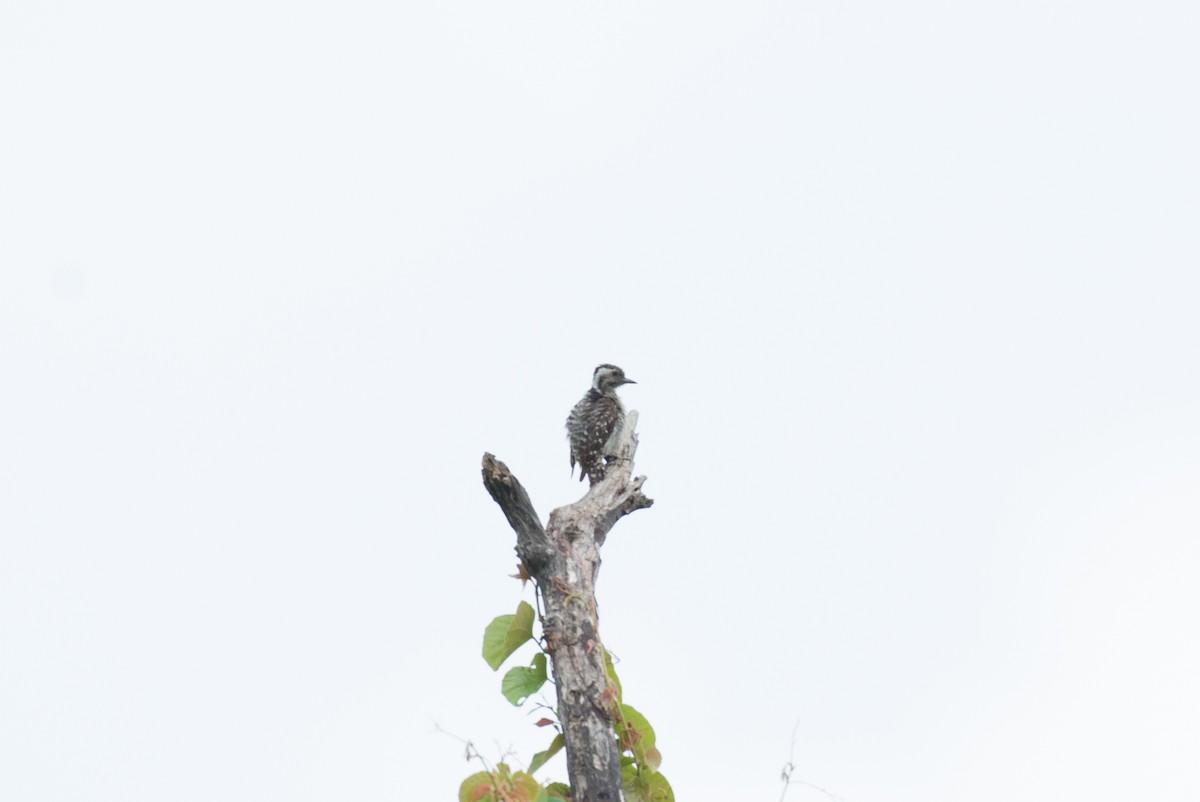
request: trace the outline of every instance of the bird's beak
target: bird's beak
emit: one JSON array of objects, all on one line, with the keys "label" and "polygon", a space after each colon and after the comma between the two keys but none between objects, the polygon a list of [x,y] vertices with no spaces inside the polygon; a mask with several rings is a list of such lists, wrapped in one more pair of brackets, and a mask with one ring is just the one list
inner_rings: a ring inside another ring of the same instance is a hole
[{"label": "bird's beak", "polygon": [[625,384],[636,384],[637,382],[633,380],[625,378],[622,383]]}]

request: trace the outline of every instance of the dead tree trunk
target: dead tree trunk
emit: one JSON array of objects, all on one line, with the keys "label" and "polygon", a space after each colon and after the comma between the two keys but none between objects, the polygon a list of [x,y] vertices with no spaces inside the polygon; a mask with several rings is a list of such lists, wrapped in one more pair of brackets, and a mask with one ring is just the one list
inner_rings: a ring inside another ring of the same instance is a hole
[{"label": "dead tree trunk", "polygon": [[534,580],[544,608],[543,630],[558,696],[558,713],[563,730],[573,802],[620,802],[621,788],[619,752],[610,709],[612,703],[599,628],[594,588],[601,560],[599,550],[612,526],[623,516],[654,503],[640,491],[646,477],[632,477],[633,459],[637,446],[637,411],[629,411],[615,450],[618,459],[609,462],[605,478],[592,486],[581,500],[553,511],[544,530],[526,491],[507,467],[488,453],[483,456],[483,480],[486,488],[501,508],[517,535],[516,552]]}]

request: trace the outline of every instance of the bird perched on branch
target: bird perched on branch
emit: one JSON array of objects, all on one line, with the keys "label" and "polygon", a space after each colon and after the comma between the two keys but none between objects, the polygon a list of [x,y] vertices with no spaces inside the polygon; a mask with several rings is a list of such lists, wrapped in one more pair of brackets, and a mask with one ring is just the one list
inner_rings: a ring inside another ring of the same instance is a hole
[{"label": "bird perched on branch", "polygon": [[610,364],[601,364],[594,370],[592,386],[572,410],[566,422],[570,447],[570,461],[573,474],[576,463],[580,466],[580,482],[586,475],[592,484],[603,479],[606,470],[605,460],[614,446],[624,420],[624,409],[616,393],[616,387],[637,382],[626,378],[622,369]]}]

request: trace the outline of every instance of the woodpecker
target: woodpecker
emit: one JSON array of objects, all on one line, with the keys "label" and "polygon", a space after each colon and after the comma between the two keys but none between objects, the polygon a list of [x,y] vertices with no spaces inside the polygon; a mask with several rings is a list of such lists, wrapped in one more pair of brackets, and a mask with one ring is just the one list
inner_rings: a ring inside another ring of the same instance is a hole
[{"label": "woodpecker", "polygon": [[591,388],[574,407],[567,419],[566,424],[570,446],[570,461],[573,475],[576,462],[580,467],[580,482],[587,475],[591,485],[604,478],[605,472],[605,458],[615,444],[624,420],[624,409],[616,393],[616,388],[622,385],[637,383],[626,378],[622,369],[610,364],[601,364],[595,369]]}]

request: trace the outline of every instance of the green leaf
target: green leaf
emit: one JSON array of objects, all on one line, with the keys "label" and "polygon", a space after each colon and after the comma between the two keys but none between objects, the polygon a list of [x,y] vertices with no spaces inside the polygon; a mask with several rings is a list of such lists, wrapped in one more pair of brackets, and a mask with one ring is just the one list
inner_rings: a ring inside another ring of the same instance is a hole
[{"label": "green leaf", "polygon": [[487,772],[479,772],[470,776],[461,784],[459,792],[459,802],[494,802],[494,785],[492,775]]},{"label": "green leaf", "polygon": [[615,687],[616,691],[616,701],[619,703],[622,699],[622,689],[620,681],[618,677],[609,651],[605,648],[604,653],[606,672],[610,680]]},{"label": "green leaf", "polygon": [[515,615],[504,615],[496,617],[486,628],[484,636],[482,654],[486,662],[495,670],[521,645],[532,638],[532,626],[534,618],[533,608],[526,602],[521,601]]},{"label": "green leaf", "polygon": [[571,797],[569,785],[559,782],[555,782],[547,784],[546,789],[550,797],[551,802],[564,802]]},{"label": "green leaf", "polygon": [[663,775],[659,772],[639,771],[631,766],[622,770],[622,785],[626,802],[674,802],[673,790]]},{"label": "green leaf", "polygon": [[618,706],[620,719],[616,722],[616,728],[622,750],[627,750],[633,753],[639,765],[645,765],[647,751],[655,748],[655,734],[653,729],[646,718],[630,705],[622,704]]},{"label": "green leaf", "polygon": [[538,753],[534,755],[529,766],[529,773],[532,774],[545,764],[553,756],[562,749],[565,743],[564,737],[560,732],[553,740],[547,750]]},{"label": "green leaf", "polygon": [[529,773],[518,771],[511,776],[511,791],[510,796],[513,802],[535,802],[541,790],[540,785]]},{"label": "green leaf", "polygon": [[547,680],[547,662],[545,653],[538,652],[534,656],[530,667],[514,667],[507,672],[502,681],[502,693],[513,705],[518,706],[539,689]]}]

